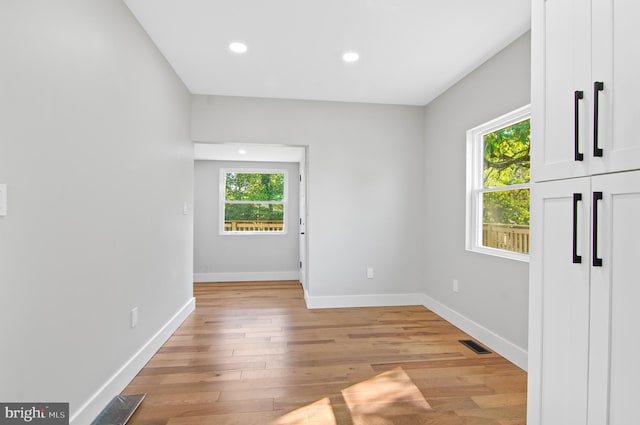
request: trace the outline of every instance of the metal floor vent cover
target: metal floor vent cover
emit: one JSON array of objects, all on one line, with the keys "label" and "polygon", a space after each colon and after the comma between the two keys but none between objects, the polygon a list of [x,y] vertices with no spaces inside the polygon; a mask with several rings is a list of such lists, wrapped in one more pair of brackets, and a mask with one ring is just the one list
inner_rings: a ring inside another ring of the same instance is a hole
[{"label": "metal floor vent cover", "polygon": [[459,340],[460,343],[466,346],[476,353],[479,354],[490,354],[491,352],[476,342],[472,340]]},{"label": "metal floor vent cover", "polygon": [[122,425],[126,424],[143,400],[146,394],[133,394],[129,395],[119,395],[113,398],[98,416],[90,425]]}]

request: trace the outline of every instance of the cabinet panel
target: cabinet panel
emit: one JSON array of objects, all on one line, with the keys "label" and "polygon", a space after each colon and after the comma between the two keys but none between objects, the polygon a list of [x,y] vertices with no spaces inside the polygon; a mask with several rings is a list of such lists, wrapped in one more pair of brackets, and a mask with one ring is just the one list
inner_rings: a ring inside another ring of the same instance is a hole
[{"label": "cabinet panel", "polygon": [[640,97],[640,78],[638,72],[640,68],[640,58],[638,44],[640,37],[640,29],[638,25],[640,18],[640,2],[632,0],[593,0],[592,69],[593,80],[603,82],[604,87],[599,96],[598,127],[598,142],[603,150],[603,158],[595,158],[591,161],[590,168],[592,174],[640,169],[640,138],[637,131],[637,126],[640,121],[640,108],[638,104]]},{"label": "cabinet panel", "polygon": [[[591,60],[590,29],[590,5],[588,1],[580,0],[534,0],[532,8],[533,72],[532,104],[541,106],[532,110],[533,131],[532,136],[532,150],[533,162],[537,164],[533,171],[533,180],[538,181],[587,175],[589,145],[590,73]],[[578,113],[578,150],[585,155],[582,161],[575,161],[576,105]],[[583,97],[576,104],[574,92],[583,91]],[[544,31],[535,31],[541,27]]]},{"label": "cabinet panel", "polygon": [[[589,177],[535,184],[532,190],[532,228],[536,229],[536,237],[532,239],[531,257],[530,306],[529,395],[528,424],[542,424],[585,425],[587,420],[588,359],[589,333],[589,224],[590,216]],[[575,253],[582,257],[582,263],[573,263],[574,245],[574,204],[576,208],[576,236]],[[582,200],[575,202],[573,193],[581,194]]]},{"label": "cabinet panel", "polygon": [[598,252],[602,259],[602,267],[593,267],[591,274],[591,324],[589,424],[626,425],[640,423],[640,410],[636,407],[639,394],[640,366],[638,359],[640,344],[638,337],[638,313],[637,302],[640,298],[640,279],[637,272],[640,256],[640,171],[593,177],[592,189],[603,193],[603,199],[598,202]]}]

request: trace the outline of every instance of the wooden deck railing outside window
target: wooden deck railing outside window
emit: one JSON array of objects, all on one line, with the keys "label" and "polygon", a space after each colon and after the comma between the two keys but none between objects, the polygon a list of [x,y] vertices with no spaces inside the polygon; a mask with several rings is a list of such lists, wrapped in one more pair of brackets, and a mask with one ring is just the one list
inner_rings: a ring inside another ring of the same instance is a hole
[{"label": "wooden deck railing outside window", "polygon": [[525,254],[529,254],[529,246],[530,242],[528,225],[515,225],[505,224],[485,223],[483,226],[483,245],[487,247],[495,248]]},{"label": "wooden deck railing outside window", "polygon": [[284,228],[284,221],[267,221],[245,220],[230,220],[225,222],[224,229],[225,232],[241,232],[245,231],[260,232],[282,232]]}]

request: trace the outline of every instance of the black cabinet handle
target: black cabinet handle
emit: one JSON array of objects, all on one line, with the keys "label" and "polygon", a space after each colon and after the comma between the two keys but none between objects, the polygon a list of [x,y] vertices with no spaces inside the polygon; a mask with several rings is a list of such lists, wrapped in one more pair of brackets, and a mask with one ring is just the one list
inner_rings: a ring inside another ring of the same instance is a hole
[{"label": "black cabinet handle", "polygon": [[594,84],[594,126],[593,149],[593,157],[603,157],[603,150],[599,146],[598,140],[599,114],[599,92],[604,90],[604,83],[596,81]]},{"label": "black cabinet handle", "polygon": [[575,161],[583,161],[583,154],[579,150],[579,100],[583,99],[584,95],[583,91],[575,91],[574,94],[574,153],[574,157]]},{"label": "black cabinet handle", "polygon": [[593,256],[592,261],[594,267],[602,267],[602,258],[598,258],[598,251],[597,253],[598,245],[597,239],[598,233],[598,207],[597,201],[603,200],[603,192],[593,192],[593,230],[592,241],[593,245],[592,250]]},{"label": "black cabinet handle", "polygon": [[582,193],[574,193],[573,196],[573,246],[572,250],[573,256],[573,263],[576,264],[582,263],[582,256],[577,254],[577,232],[578,220],[577,203],[582,200]]}]

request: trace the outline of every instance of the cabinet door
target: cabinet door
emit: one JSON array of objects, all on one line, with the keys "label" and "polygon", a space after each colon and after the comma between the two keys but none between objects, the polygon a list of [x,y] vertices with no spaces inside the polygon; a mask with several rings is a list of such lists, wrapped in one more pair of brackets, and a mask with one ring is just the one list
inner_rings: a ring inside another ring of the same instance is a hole
[{"label": "cabinet door", "polygon": [[[589,133],[591,85],[590,0],[533,0],[532,9],[532,161],[536,166],[532,173],[532,180],[540,181],[588,175],[589,149]],[[583,160],[576,160],[575,143],[576,129],[578,137],[578,152],[584,155]],[[575,91],[583,92],[583,98],[576,101]]]},{"label": "cabinet door", "polygon": [[[532,192],[531,226],[533,230],[530,263],[529,365],[528,425],[585,425],[587,421],[587,407],[589,324],[589,262],[590,180],[589,177],[533,184]],[[579,194],[581,201],[574,197],[574,193]],[[579,263],[574,254],[581,257]]]},{"label": "cabinet door", "polygon": [[640,122],[640,41],[640,2],[632,0],[593,0],[592,71],[593,80],[590,91],[594,92],[594,82],[603,82],[598,98],[598,144],[603,150],[601,158],[594,158],[590,152],[590,164],[591,174],[598,174],[608,172],[640,169],[640,137],[636,128]]},{"label": "cabinet door", "polygon": [[589,425],[619,425],[640,424],[640,410],[637,405],[640,394],[638,383],[640,379],[640,362],[637,357],[640,352],[638,305],[640,298],[640,278],[637,271],[640,261],[640,171],[592,177],[592,191],[602,193],[602,199],[596,202],[597,223],[593,230],[597,240],[596,255],[602,258],[602,267],[591,267],[591,324]]}]

